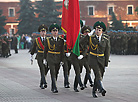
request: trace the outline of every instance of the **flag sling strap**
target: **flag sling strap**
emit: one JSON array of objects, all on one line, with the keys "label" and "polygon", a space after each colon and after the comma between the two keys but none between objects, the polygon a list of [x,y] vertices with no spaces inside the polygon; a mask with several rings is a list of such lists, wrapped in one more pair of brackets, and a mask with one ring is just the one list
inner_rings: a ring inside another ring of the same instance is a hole
[{"label": "flag sling strap", "polygon": [[45,50],[44,49],[44,45],[43,45],[41,40],[40,37],[38,38],[37,39],[39,43],[39,45],[37,42],[38,47],[40,44],[41,49]]}]

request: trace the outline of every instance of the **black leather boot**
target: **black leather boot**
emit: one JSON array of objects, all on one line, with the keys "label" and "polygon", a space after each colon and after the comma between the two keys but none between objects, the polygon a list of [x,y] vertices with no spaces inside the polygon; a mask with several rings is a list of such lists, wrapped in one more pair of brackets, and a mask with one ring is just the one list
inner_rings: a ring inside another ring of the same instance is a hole
[{"label": "black leather boot", "polygon": [[80,87],[81,90],[84,90],[85,89],[83,84],[82,83],[80,75],[78,76],[77,77],[78,83]]},{"label": "black leather boot", "polygon": [[98,95],[96,94],[97,88],[97,83],[95,79],[94,84],[92,92],[92,96],[95,98],[98,98]]},{"label": "black leather boot", "polygon": [[70,88],[68,79],[68,75],[67,74],[64,78],[64,87],[66,88]]},{"label": "black leather boot", "polygon": [[52,86],[51,91],[54,93],[58,93],[58,91],[56,85],[56,78],[52,78]]},{"label": "black leather boot", "polygon": [[87,88],[87,84],[86,86],[88,79],[88,73],[85,74],[84,83],[84,87]]},{"label": "black leather boot", "polygon": [[77,90],[78,84],[77,77],[75,75],[74,86],[74,90],[75,92],[79,92],[78,88]]},{"label": "black leather boot", "polygon": [[105,96],[106,92],[106,91],[103,87],[102,82],[103,81],[99,80],[97,82],[99,90],[99,94],[100,93],[103,95],[101,96]]}]

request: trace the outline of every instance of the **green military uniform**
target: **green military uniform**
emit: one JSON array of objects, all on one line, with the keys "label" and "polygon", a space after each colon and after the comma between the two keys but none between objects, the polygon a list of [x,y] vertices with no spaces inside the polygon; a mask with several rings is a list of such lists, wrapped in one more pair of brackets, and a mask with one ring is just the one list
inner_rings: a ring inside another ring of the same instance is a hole
[{"label": "green military uniform", "polygon": [[77,90],[78,84],[79,84],[82,91],[84,89],[84,85],[82,84],[80,72],[80,67],[78,57],[79,56],[75,55],[72,51],[71,54],[69,58],[69,60],[73,66],[75,71],[75,75],[74,86],[74,90],[75,92],[79,92],[78,88]]},{"label": "green military uniform", "polygon": [[[106,66],[107,68],[109,59],[110,51],[110,43],[109,39],[102,35],[101,37],[101,41],[100,42],[98,38],[97,40],[97,35],[93,34],[95,35],[89,36],[87,35],[84,39],[80,41],[80,43],[84,43],[88,45],[89,45],[89,56],[88,61],[90,66],[93,70],[95,77],[94,81],[94,85],[92,93],[93,97],[97,98],[95,97],[97,97],[96,92],[97,88],[99,89],[103,96],[105,96],[106,91],[104,90],[101,82],[102,80],[105,69]],[[106,29],[106,28],[103,22],[98,22],[100,21],[96,22],[94,25],[94,28],[102,29],[104,32]]]},{"label": "green military uniform", "polygon": [[[58,93],[57,87],[56,84],[58,73],[60,68],[60,64],[62,60],[63,62],[64,52],[64,40],[60,37],[55,37],[58,39],[54,39],[54,37],[51,37],[47,38],[45,42],[44,57],[47,61],[48,63],[49,69],[50,67],[51,80],[52,82],[51,87],[51,91],[54,93]],[[58,25],[54,23],[55,24],[52,24],[49,28],[50,32],[52,32],[54,30],[58,31],[59,30],[59,26]]]},{"label": "green military uniform", "polygon": [[[49,69],[48,70],[47,64],[46,66],[43,62],[44,50],[44,39],[45,41],[44,37],[40,36],[41,37],[36,38],[34,41],[32,48],[30,52],[31,56],[32,54],[33,56],[37,49],[37,52],[36,57],[37,61],[40,71],[41,76],[40,85],[41,90],[42,89],[47,88],[47,85],[45,77],[46,76]],[[43,24],[39,26],[38,30],[39,32],[42,31],[46,31],[49,29]]]},{"label": "green military uniform", "polygon": [[[66,88],[70,88],[69,83],[69,77],[68,79],[69,75],[69,71],[71,68],[71,64],[69,60],[68,61],[68,56],[67,58],[65,54],[64,57],[64,61],[62,62],[64,62],[63,66],[64,78],[64,87]],[[63,34],[59,37],[62,37],[64,40],[64,53],[66,54],[69,50],[67,47],[66,40],[66,36],[67,35]]]},{"label": "green military uniform", "polygon": [[[90,83],[91,88],[93,86],[93,82],[91,76],[90,77],[91,69],[88,63],[88,45],[86,45],[80,44],[80,55],[83,55],[84,56],[83,59],[82,58],[79,62],[81,70],[80,72],[82,72],[83,65],[85,67],[86,71],[86,73],[84,79],[84,84],[85,88],[88,86],[86,86],[88,79]],[[81,33],[80,39],[83,39],[86,35],[83,34],[87,32],[90,33],[91,32],[91,28],[89,26],[85,25],[81,30],[82,34]]]},{"label": "green military uniform", "polygon": [[8,56],[9,48],[9,44],[8,40],[6,36],[6,33],[5,36],[3,38],[2,49],[2,53],[3,57],[7,57],[6,58],[10,56]]},{"label": "green military uniform", "polygon": [[7,45],[6,52],[8,57],[11,56],[10,49],[10,42],[12,41],[11,38],[11,36],[10,38],[8,32],[4,38],[5,42],[6,40]]},{"label": "green military uniform", "polygon": [[16,38],[15,34],[13,34],[12,41],[12,46],[15,51],[16,55],[18,52],[17,46],[18,42],[17,37]]},{"label": "green military uniform", "polygon": [[[74,90],[75,92],[79,92],[78,88],[77,90],[78,84],[79,84],[81,90],[84,90],[84,85],[82,83],[80,72],[80,67],[79,62],[77,54],[76,56],[71,50],[71,54],[68,59],[69,59],[69,60],[73,66],[75,71],[76,76],[75,74],[74,86]],[[80,26],[83,27],[83,23],[81,19],[80,22]],[[69,68],[69,70],[70,70],[70,69]]]}]

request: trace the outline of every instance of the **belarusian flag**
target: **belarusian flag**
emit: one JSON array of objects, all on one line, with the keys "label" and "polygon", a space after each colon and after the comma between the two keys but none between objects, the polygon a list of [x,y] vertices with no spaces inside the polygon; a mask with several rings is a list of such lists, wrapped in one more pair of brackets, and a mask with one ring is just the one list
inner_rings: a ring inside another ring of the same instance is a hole
[{"label": "belarusian flag", "polygon": [[68,19],[67,34],[67,45],[68,47],[73,49],[73,53],[77,55],[78,57],[80,54],[79,44],[80,32],[80,13],[79,4],[79,0],[69,0],[68,9]]},{"label": "belarusian flag", "polygon": [[62,16],[61,29],[66,33],[67,33],[67,29],[68,17],[68,0],[63,0],[62,9]]}]

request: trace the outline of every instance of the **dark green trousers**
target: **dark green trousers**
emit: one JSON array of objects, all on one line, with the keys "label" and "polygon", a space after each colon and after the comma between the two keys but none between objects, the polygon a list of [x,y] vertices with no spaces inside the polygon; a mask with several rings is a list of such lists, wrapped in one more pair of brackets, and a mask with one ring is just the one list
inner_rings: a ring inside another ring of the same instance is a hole
[{"label": "dark green trousers", "polygon": [[50,71],[52,84],[51,85],[51,91],[55,90],[53,89],[57,90],[57,86],[56,83],[59,71],[60,67],[60,63],[56,63],[58,64],[48,62],[49,67]]},{"label": "dark green trousers", "polygon": [[43,57],[42,56],[44,55],[37,55],[37,61],[40,71],[41,78],[40,82],[40,86],[44,84],[48,84],[46,82],[45,76],[47,75],[49,68],[45,65],[43,63]]}]

